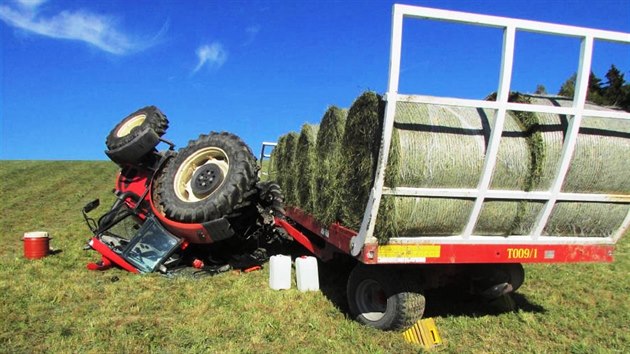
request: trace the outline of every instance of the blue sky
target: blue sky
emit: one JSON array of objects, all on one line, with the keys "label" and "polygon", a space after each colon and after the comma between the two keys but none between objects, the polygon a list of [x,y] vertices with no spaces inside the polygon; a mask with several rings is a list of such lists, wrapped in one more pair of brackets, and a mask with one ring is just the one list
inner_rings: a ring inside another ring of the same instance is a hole
[{"label": "blue sky", "polygon": [[[165,112],[172,124],[165,137],[182,147],[200,134],[215,131],[230,131],[242,137],[258,155],[261,141],[273,141],[286,132],[299,129],[304,122],[318,123],[329,104],[348,107],[363,90],[386,91],[392,1],[171,1],[149,0],[131,1],[5,0],[0,1],[0,159],[106,160],[104,138],[121,119],[142,106],[156,105]],[[501,40],[501,31],[414,20],[404,25],[401,92],[472,98],[482,98],[496,89]],[[434,1],[406,0],[407,4],[626,32],[630,32],[630,0],[556,1]],[[541,83],[553,94],[576,69],[579,44],[577,40],[524,33],[518,33],[512,89],[531,92]],[[630,48],[624,45],[596,42],[593,71],[601,78],[613,63],[630,79]]]}]

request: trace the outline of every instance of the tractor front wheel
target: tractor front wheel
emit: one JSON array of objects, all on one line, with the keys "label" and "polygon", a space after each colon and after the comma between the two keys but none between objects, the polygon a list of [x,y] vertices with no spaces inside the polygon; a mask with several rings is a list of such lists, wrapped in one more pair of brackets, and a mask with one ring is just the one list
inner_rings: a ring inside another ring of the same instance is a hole
[{"label": "tractor front wheel", "polygon": [[159,138],[163,135],[168,127],[168,121],[165,115],[155,106],[149,106],[140,109],[126,117],[112,129],[106,139],[107,153],[115,162],[135,163],[155,148],[159,142]]},{"label": "tractor front wheel", "polygon": [[148,106],[138,110],[124,118],[121,122],[116,125],[109,134],[106,140],[106,145],[109,150],[115,150],[120,148],[127,144],[136,138],[142,130],[149,129],[153,130],[158,136],[162,136],[166,131],[169,123],[165,115],[155,106]]}]

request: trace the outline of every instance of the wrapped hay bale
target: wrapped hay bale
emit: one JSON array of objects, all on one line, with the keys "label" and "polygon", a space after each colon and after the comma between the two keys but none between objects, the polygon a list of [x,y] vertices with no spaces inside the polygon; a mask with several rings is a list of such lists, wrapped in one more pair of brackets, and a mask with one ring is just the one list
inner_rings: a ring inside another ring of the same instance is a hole
[{"label": "wrapped hay bale", "polygon": [[[626,120],[584,116],[582,121],[574,153],[562,188],[562,192],[589,193],[630,194],[630,179],[627,174],[630,169],[630,122]],[[628,211],[628,206],[623,204],[605,203],[559,202],[554,207],[544,233],[558,235],[599,236],[610,235],[619,228]],[[541,164],[541,177],[538,185],[534,186],[534,190],[548,190],[551,186],[558,167],[568,120],[566,116],[553,114],[536,114],[545,152],[544,160]],[[573,104],[571,100],[563,97],[537,96],[528,96],[532,104],[569,107]],[[586,109],[606,111],[610,109],[586,103]]]},{"label": "wrapped hay bale", "polygon": [[272,150],[270,162],[273,173],[270,178],[279,184],[284,189],[284,178],[283,171],[284,173],[283,165],[283,161],[282,161],[286,143],[286,135],[283,135],[278,139],[277,144],[273,150]]},{"label": "wrapped hay bale", "polygon": [[[491,127],[495,118],[495,111],[463,107],[455,107],[399,102],[397,106],[385,187],[421,187],[476,188],[481,175]],[[524,112],[508,112],[493,174],[490,184],[490,189],[525,190],[547,190],[555,174],[562,147],[564,129],[557,115],[542,115]],[[346,172],[343,176],[343,223],[353,228],[359,228],[372,185],[380,146],[384,105],[376,94],[367,92],[357,99],[349,111],[343,141],[343,164]],[[474,203],[473,199],[397,197],[384,195],[382,199],[375,235],[382,242],[393,236],[452,235],[463,231]],[[557,206],[548,225],[549,232],[596,236],[607,233],[603,225],[610,225],[609,230],[617,229],[628,211],[628,206],[620,205],[615,208],[594,202],[589,206],[566,203]],[[532,201],[485,200],[474,233],[482,235],[509,235],[529,233],[544,203]],[[627,171],[628,141],[626,134],[615,129],[613,135],[622,139],[611,144],[606,151],[614,155],[604,157],[617,166],[602,170],[574,169],[576,181],[588,180],[590,184],[568,181],[564,184],[576,190],[595,192],[611,184],[625,193],[630,193],[626,176],[620,170]],[[608,144],[609,135],[595,137],[580,137],[578,144],[582,143],[586,152],[578,158],[580,148],[576,149],[575,163],[580,163],[585,167],[593,164],[593,150],[598,151]],[[614,181],[596,184],[592,176],[582,176],[581,173],[616,173]],[[530,103],[534,97],[513,94],[510,101]],[[578,217],[585,212],[593,217]]]},{"label": "wrapped hay bale", "polygon": [[[630,167],[628,160],[630,149],[630,121],[619,119],[588,117],[584,116],[582,121],[573,157],[562,188],[563,192],[590,193],[604,193],[617,194],[630,192],[630,178],[626,178]],[[543,190],[550,188],[557,169],[557,164],[561,154],[564,132],[568,123],[566,116],[552,114],[537,114],[541,127],[544,145],[549,163],[549,168],[543,170],[541,183],[538,189]],[[572,106],[572,101],[563,97],[531,96],[530,100],[532,104],[568,107]],[[605,111],[610,109],[586,103],[586,109]]]},{"label": "wrapped hay bale", "polygon": [[346,121],[347,111],[334,106],[330,106],[325,113],[321,121],[317,137],[316,147],[318,172],[315,177],[315,210],[314,215],[319,221],[325,225],[329,225],[339,219],[339,211],[341,210],[340,181],[340,174],[343,170],[343,166],[341,163],[341,156],[342,152],[341,145]]},{"label": "wrapped hay bale", "polygon": [[[490,182],[490,189],[518,190],[531,191],[540,185],[546,150],[544,146],[539,117],[534,113],[522,111],[508,111],[505,119],[501,142],[499,147],[495,169]],[[544,203],[533,201],[485,200],[482,207],[477,223],[473,232],[477,234],[488,235],[519,235],[528,234],[534,226],[539,213],[542,209]],[[508,102],[525,103],[531,103],[531,97],[512,92],[508,98]],[[487,99],[496,101],[496,94],[492,94]],[[478,110],[483,120],[486,112]],[[558,133],[550,131],[553,137]]]},{"label": "wrapped hay bale", "polygon": [[384,105],[380,96],[373,92],[366,92],[354,101],[349,110],[342,140],[342,145],[341,163],[342,167],[341,174],[340,193],[342,201],[340,215],[344,225],[355,229],[359,228],[372,185],[378,156],[381,136],[383,112]]},{"label": "wrapped hay bale", "polygon": [[628,212],[628,204],[602,203],[570,202],[559,202],[556,203],[545,228],[543,234],[551,235],[595,237],[600,236],[610,236],[620,227]]},{"label": "wrapped hay bale", "polygon": [[318,129],[318,125],[304,124],[302,127],[301,132],[297,141],[295,157],[295,183],[296,205],[308,213],[314,214],[316,193],[315,190],[315,174],[318,169],[316,165],[316,141]]},{"label": "wrapped hay bale", "polygon": [[[339,216],[343,224],[352,228],[359,229],[372,185],[376,168],[380,146],[384,110],[384,103],[381,97],[373,92],[366,92],[357,98],[348,112],[341,147],[341,180],[339,184],[340,191],[341,207]],[[393,236],[392,230],[396,230],[395,208],[392,200],[382,200],[380,207],[380,211],[376,227],[377,234],[384,235],[388,238]],[[390,186],[397,185],[397,175],[393,169],[388,169],[385,178],[385,183]],[[392,150],[399,150],[397,134],[395,131],[392,143]],[[390,154],[390,164],[398,165],[398,157],[394,154]]]},{"label": "wrapped hay bale", "polygon": [[282,175],[283,175],[284,189],[285,205],[290,206],[295,206],[297,202],[296,186],[299,173],[296,166],[296,153],[299,136],[296,132],[289,132],[286,136],[282,160],[283,164],[281,168],[283,170]]},{"label": "wrapped hay bale", "polygon": [[[454,107],[400,102],[397,106],[394,127],[398,133],[400,142],[400,151],[392,150],[392,154],[400,156],[400,166],[394,166],[390,163],[387,167],[399,171],[399,186],[413,187],[476,188],[481,176],[490,132],[496,118],[495,111],[463,107]],[[418,198],[385,196],[384,199],[395,199],[398,227],[388,234],[401,236],[424,235],[450,235],[462,233],[474,204],[472,199]],[[496,163],[490,184],[490,189],[530,190],[534,182],[535,166],[535,155],[531,153],[531,136],[525,132],[526,117],[508,113],[505,118],[503,135],[499,145]],[[525,202],[488,200],[483,205],[474,233],[488,235],[504,235],[527,232],[535,220],[540,205]],[[412,215],[423,215],[422,218],[410,219]]]}]

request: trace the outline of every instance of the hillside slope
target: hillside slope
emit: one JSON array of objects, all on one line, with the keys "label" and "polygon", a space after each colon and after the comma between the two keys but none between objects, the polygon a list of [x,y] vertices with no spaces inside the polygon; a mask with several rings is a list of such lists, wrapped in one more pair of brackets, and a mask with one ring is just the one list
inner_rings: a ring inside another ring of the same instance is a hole
[{"label": "hillside slope", "polygon": [[[100,214],[111,204],[116,166],[109,162],[68,162],[0,161],[0,339],[0,352],[232,352],[417,352],[417,348],[405,343],[399,333],[382,332],[361,326],[346,316],[345,289],[346,268],[341,264],[320,264],[321,292],[301,293],[294,288],[287,291],[273,291],[268,288],[268,270],[244,274],[226,273],[215,277],[170,279],[156,274],[140,276],[114,269],[106,272],[89,272],[84,264],[98,259],[96,252],[86,252],[81,249],[90,235],[81,217],[81,206],[95,198],[100,198],[102,206],[93,213]],[[433,316],[445,342],[440,352],[624,352],[630,345],[630,333],[626,330],[630,319],[630,241],[627,236],[620,243],[613,264],[530,265],[526,267],[527,281],[515,297],[517,311],[503,312],[458,295],[428,294],[428,315]],[[24,231],[47,230],[52,236],[51,247],[62,252],[36,261],[23,259],[21,238]]]}]

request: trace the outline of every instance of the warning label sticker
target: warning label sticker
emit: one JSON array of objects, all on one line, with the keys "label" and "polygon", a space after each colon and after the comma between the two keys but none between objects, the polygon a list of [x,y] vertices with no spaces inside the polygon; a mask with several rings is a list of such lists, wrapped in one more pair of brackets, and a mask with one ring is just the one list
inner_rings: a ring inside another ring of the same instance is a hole
[{"label": "warning label sticker", "polygon": [[381,261],[392,260],[408,260],[423,261],[427,258],[439,258],[441,254],[441,245],[407,245],[397,244],[395,245],[383,245],[378,247],[378,259]]}]

